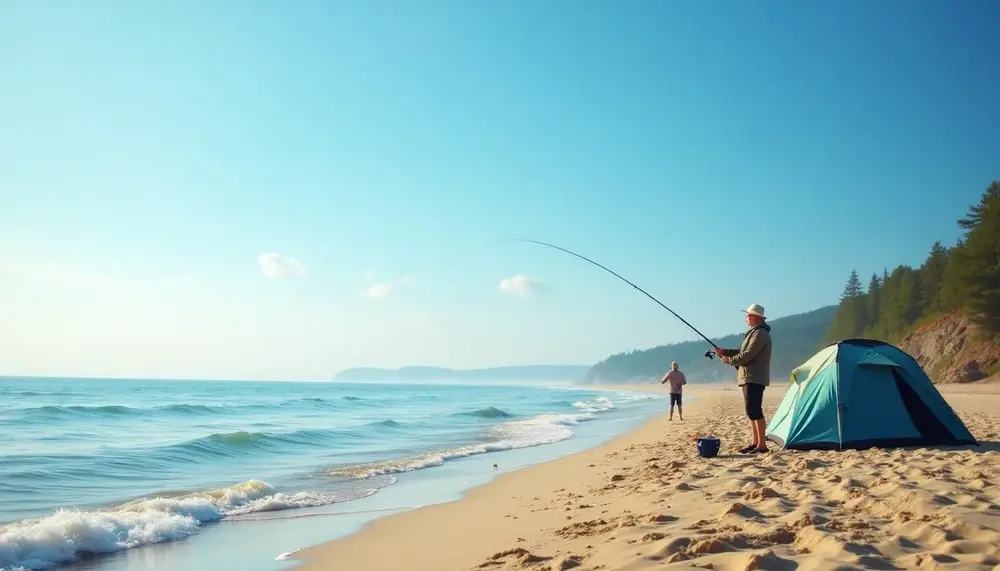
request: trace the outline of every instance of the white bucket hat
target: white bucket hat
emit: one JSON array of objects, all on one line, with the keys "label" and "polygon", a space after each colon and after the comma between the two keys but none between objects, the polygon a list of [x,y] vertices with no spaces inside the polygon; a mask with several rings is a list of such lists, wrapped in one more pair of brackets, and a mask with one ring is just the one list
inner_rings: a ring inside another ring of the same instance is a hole
[{"label": "white bucket hat", "polygon": [[746,310],[743,310],[744,313],[751,314],[761,317],[762,319],[766,319],[765,316],[765,311],[764,307],[754,303],[749,306]]}]

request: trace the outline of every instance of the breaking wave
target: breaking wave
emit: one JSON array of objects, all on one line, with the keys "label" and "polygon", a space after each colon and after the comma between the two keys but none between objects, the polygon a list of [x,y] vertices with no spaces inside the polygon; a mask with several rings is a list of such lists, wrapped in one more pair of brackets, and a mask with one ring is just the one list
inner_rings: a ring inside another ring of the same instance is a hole
[{"label": "breaking wave", "polygon": [[147,545],[179,540],[194,534],[205,524],[238,517],[245,514],[321,506],[360,498],[371,494],[395,480],[387,480],[347,493],[300,492],[289,494],[279,492],[264,481],[251,480],[233,486],[193,493],[165,493],[107,508],[90,511],[63,509],[46,517],[24,521],[0,527],[0,569],[39,570],[77,561],[82,555],[111,553]]},{"label": "breaking wave", "polygon": [[615,405],[606,397],[601,396],[593,401],[581,401],[573,403],[573,406],[577,408],[588,412],[595,413],[603,411],[615,409]]},{"label": "breaking wave", "polygon": [[490,406],[485,408],[465,413],[459,413],[460,416],[466,416],[489,419],[498,418],[510,418],[514,416],[513,414],[498,408]]},{"label": "breaking wave", "polygon": [[486,453],[525,448],[554,443],[573,437],[572,426],[597,418],[596,413],[585,412],[577,414],[546,414],[523,420],[511,421],[492,427],[485,442],[423,453],[403,458],[339,467],[329,470],[330,475],[343,478],[356,479],[363,479],[384,475],[403,473],[443,465],[446,461]]}]

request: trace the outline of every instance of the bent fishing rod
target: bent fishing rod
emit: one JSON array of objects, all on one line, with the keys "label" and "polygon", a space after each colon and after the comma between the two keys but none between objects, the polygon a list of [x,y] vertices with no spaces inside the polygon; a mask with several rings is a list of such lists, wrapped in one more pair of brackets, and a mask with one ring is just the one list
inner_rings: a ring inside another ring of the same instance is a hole
[{"label": "bent fishing rod", "polygon": [[[522,242],[531,243],[555,249],[579,258],[596,266],[604,270],[630,285],[669,312],[700,336],[715,349],[719,349],[716,344],[678,314],[643,289],[617,273],[603,265],[582,255],[559,246],[536,240],[530,239],[510,239],[503,242]],[[713,350],[709,350],[704,353],[706,358],[711,359],[715,356]]]}]

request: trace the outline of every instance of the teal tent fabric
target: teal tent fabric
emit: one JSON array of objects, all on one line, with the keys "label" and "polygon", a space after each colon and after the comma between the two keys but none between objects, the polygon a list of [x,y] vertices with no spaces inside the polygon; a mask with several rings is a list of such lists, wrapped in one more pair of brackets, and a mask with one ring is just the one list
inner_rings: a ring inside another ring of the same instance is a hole
[{"label": "teal tent fabric", "polygon": [[877,365],[898,367],[901,366],[885,355],[882,354],[871,349],[867,349],[864,354],[857,360],[857,364],[862,365]]},{"label": "teal tent fabric", "polygon": [[802,394],[794,415],[788,437],[790,441],[803,445],[839,441],[839,423],[837,417],[837,366],[835,362],[815,374],[802,390]]},{"label": "teal tent fabric", "polygon": [[960,418],[951,408],[916,361],[897,347],[880,341],[850,338],[824,348],[792,372],[788,389],[766,430],[767,438],[785,449],[860,449],[872,447],[887,447],[978,444]]},{"label": "teal tent fabric", "polygon": [[800,384],[795,382],[791,382],[768,427],[769,432],[781,441],[787,440],[794,416],[792,413],[797,403]]}]

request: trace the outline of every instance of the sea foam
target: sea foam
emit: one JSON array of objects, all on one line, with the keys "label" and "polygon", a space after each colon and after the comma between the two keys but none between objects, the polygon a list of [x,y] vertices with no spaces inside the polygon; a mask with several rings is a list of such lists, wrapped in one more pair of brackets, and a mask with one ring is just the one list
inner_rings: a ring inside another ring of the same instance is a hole
[{"label": "sea foam", "polygon": [[615,405],[606,397],[601,396],[593,401],[583,401],[575,402],[573,406],[582,410],[593,413],[615,409]]},{"label": "sea foam", "polygon": [[75,561],[83,554],[111,553],[141,546],[183,539],[197,532],[202,525],[251,513],[313,507],[354,499],[374,493],[377,487],[360,490],[353,494],[306,492],[284,495],[265,482],[251,480],[233,486],[184,495],[144,498],[109,508],[92,511],[62,509],[47,517],[14,523],[0,528],[0,570],[40,570]]},{"label": "sea foam", "polygon": [[602,397],[591,403],[579,403],[583,412],[572,414],[545,414],[526,419],[507,422],[491,427],[488,441],[414,455],[402,458],[335,468],[328,471],[331,476],[354,479],[363,479],[375,476],[404,473],[443,465],[446,461],[486,453],[525,448],[554,443],[571,438],[574,434],[571,427],[580,423],[596,419],[598,413],[616,408],[611,402]]}]

